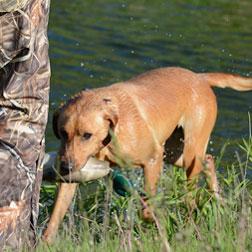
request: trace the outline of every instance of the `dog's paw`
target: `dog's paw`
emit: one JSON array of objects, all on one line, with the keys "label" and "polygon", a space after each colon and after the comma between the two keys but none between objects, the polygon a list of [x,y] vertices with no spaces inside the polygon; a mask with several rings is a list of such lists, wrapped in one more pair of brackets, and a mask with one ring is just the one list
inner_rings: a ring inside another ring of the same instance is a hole
[{"label": "dog's paw", "polygon": [[141,201],[143,208],[141,214],[142,219],[147,222],[153,222],[154,220],[154,213],[150,206],[149,205],[146,199],[147,198],[142,198]]},{"label": "dog's paw", "polygon": [[42,236],[41,239],[41,240],[48,245],[54,244],[53,243],[55,239],[55,234],[51,234],[47,229]]},{"label": "dog's paw", "polygon": [[154,222],[153,213],[153,212],[149,207],[142,210],[142,218],[145,220],[143,221],[150,222]]}]

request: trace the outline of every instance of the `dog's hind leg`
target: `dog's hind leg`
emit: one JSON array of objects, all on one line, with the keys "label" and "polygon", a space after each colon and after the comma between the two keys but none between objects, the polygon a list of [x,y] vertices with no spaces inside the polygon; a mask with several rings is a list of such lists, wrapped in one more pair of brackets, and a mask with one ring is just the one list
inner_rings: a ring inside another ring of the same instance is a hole
[{"label": "dog's hind leg", "polygon": [[216,197],[219,197],[218,192],[219,194],[219,189],[218,185],[217,180],[215,169],[214,161],[212,156],[201,151],[198,151],[192,148],[193,149],[186,150],[188,149],[185,150],[184,161],[184,166],[186,169],[187,177],[190,184],[191,180],[192,182],[196,179],[197,181],[197,178],[200,172],[204,171],[205,175],[206,173],[208,185],[210,190],[215,193]]},{"label": "dog's hind leg", "polygon": [[204,168],[208,169],[207,173],[209,176],[208,181],[210,190],[218,194],[218,186],[217,181],[213,159],[210,160],[208,154],[206,157],[206,151],[210,135],[214,125],[216,116],[216,111],[212,109],[209,112],[209,109],[203,107],[201,112],[202,112],[200,117],[195,116],[190,118],[188,125],[185,125],[184,131],[185,133],[184,147],[183,154],[183,165],[186,169],[187,176],[189,183],[198,177],[199,173],[203,171]]},{"label": "dog's hind leg", "polygon": [[209,154],[207,154],[206,153],[204,162],[205,168],[205,173],[207,177],[210,190],[214,192],[216,198],[219,199],[221,198],[217,179],[215,167],[214,160],[213,156]]}]

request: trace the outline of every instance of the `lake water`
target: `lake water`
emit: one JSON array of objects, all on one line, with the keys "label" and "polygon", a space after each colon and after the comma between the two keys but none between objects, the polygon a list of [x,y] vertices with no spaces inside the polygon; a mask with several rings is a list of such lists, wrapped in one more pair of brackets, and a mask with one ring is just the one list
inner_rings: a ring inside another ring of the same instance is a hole
[{"label": "lake water", "polygon": [[[179,66],[200,72],[214,71],[236,73],[246,76],[252,76],[252,0],[233,1],[221,0],[207,1],[192,0],[164,1],[159,0],[151,1],[146,1],[78,0],[70,1],[62,0],[60,1],[51,1],[51,10],[49,27],[50,55],[52,71],[51,86],[49,123],[46,137],[47,151],[57,150],[59,143],[53,135],[51,124],[52,113],[62,102],[81,89],[98,87],[124,80],[150,69],[167,66]],[[249,135],[248,112],[252,113],[252,92],[241,93],[231,90],[215,89],[219,108],[218,118],[208,151],[217,154],[224,143],[228,141],[233,144],[226,150],[225,160],[234,160],[234,151],[238,149],[236,143]]]}]

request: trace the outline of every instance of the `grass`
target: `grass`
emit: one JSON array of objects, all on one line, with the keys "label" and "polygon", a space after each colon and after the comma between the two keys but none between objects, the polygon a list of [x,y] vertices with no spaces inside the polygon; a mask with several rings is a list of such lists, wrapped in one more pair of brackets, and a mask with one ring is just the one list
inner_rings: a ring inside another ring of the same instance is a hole
[{"label": "grass", "polygon": [[[107,178],[80,187],[74,202],[61,227],[54,245],[50,246],[40,243],[35,251],[170,251],[252,251],[251,239],[252,235],[252,180],[247,177],[252,168],[252,137],[239,146],[240,154],[236,156],[236,161],[230,165],[226,165],[222,172],[217,173],[220,186],[222,199],[218,202],[207,189],[205,177],[200,177],[200,187],[189,192],[187,186],[185,172],[181,169],[167,166],[160,181],[158,195],[150,201],[150,205],[155,209],[155,221],[151,223],[143,222],[140,216],[141,208],[138,192],[130,197],[120,197],[112,189],[111,179]],[[44,228],[51,211],[56,186],[43,184],[41,198],[40,229]],[[135,184],[135,188],[142,188],[142,182],[141,175],[125,171]],[[216,162],[217,168],[219,172],[223,150]],[[195,200],[195,207],[190,204],[192,196]]]}]

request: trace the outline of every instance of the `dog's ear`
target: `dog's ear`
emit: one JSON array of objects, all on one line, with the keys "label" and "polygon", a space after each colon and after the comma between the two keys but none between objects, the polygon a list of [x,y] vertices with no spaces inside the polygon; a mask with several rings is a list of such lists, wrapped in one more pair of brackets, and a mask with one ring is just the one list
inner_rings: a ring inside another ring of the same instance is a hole
[{"label": "dog's ear", "polygon": [[111,121],[110,122],[110,126],[106,137],[105,138],[102,142],[103,146],[106,146],[111,142],[112,138],[112,132],[114,127]]},{"label": "dog's ear", "polygon": [[105,120],[108,120],[109,122],[109,128],[108,133],[106,137],[102,142],[104,146],[106,146],[111,142],[113,133],[111,132],[113,132],[118,120],[118,114],[117,107],[112,101],[110,98],[103,98],[103,106],[105,113]]},{"label": "dog's ear", "polygon": [[110,123],[110,129],[112,129],[113,130],[117,123],[118,119],[118,114],[117,107],[113,102],[111,98],[103,98],[103,105],[105,112],[105,119],[109,121]]},{"label": "dog's ear", "polygon": [[59,109],[54,112],[52,121],[53,131],[55,135],[59,140],[60,138],[58,131],[58,119],[60,114],[60,110]]}]

